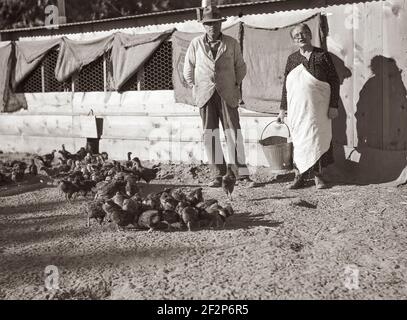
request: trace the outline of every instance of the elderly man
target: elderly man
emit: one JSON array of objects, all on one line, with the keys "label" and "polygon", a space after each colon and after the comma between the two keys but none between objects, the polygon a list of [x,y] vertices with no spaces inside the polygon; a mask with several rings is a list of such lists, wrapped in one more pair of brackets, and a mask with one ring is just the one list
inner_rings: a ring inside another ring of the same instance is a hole
[{"label": "elderly man", "polygon": [[226,19],[222,18],[218,9],[214,6],[204,7],[201,21],[206,31],[204,35],[194,38],[191,42],[186,53],[183,72],[185,80],[193,89],[193,94],[196,104],[199,108],[204,130],[204,140],[205,148],[214,178],[209,187],[220,187],[222,182],[222,176],[226,174],[226,166],[219,138],[219,121],[221,122],[225,133],[229,157],[229,161],[238,180],[252,182],[247,168],[243,146],[243,141],[239,119],[238,107],[240,98],[240,85],[246,73],[246,65],[243,59],[239,43],[233,38],[221,33],[221,25]]}]

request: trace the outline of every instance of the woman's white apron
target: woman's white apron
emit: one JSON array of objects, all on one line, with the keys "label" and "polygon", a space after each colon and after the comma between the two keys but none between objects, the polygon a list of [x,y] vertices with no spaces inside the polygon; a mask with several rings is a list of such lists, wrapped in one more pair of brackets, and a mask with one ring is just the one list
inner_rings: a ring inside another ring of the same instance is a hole
[{"label": "woman's white apron", "polygon": [[301,63],[289,73],[286,80],[287,98],[287,124],[290,128],[293,144],[293,160],[300,173],[304,173],[315,164],[324,153],[329,149],[332,137],[331,121],[328,117],[328,111],[330,99],[330,84],[319,80],[309,73]]}]

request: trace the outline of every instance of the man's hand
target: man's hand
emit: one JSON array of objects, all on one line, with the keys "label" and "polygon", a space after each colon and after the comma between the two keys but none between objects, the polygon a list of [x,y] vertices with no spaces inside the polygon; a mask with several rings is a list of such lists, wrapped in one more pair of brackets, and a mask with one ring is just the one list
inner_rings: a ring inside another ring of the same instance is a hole
[{"label": "man's hand", "polygon": [[328,113],[328,118],[331,119],[335,119],[338,115],[338,109],[336,108],[329,108]]},{"label": "man's hand", "polygon": [[285,110],[280,110],[280,111],[277,117],[277,122],[280,123],[284,123],[285,114]]}]

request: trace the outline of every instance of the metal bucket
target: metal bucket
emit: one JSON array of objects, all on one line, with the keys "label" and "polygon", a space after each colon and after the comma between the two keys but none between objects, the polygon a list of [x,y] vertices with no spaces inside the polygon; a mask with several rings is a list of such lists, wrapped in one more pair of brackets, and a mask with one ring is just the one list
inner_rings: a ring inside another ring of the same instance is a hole
[{"label": "metal bucket", "polygon": [[261,135],[259,142],[262,146],[263,151],[272,171],[282,172],[284,171],[288,171],[293,169],[293,145],[291,141],[289,143],[289,139],[291,136],[290,131],[287,125],[284,123],[287,129],[288,133],[288,137],[278,136],[270,136],[264,139],[263,138],[264,132],[270,125],[274,123],[279,123],[276,121],[272,121],[265,127]]}]

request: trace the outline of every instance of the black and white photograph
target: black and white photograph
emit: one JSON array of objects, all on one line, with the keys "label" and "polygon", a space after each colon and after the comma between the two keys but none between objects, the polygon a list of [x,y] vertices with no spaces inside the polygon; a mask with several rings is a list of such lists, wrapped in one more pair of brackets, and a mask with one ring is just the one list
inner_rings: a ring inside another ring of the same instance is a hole
[{"label": "black and white photograph", "polygon": [[[146,309],[153,319],[221,316],[244,319],[255,311],[248,301],[313,300],[407,300],[407,0],[260,0],[0,0],[0,300],[123,300],[156,302]],[[194,308],[187,301],[200,302]]]}]

